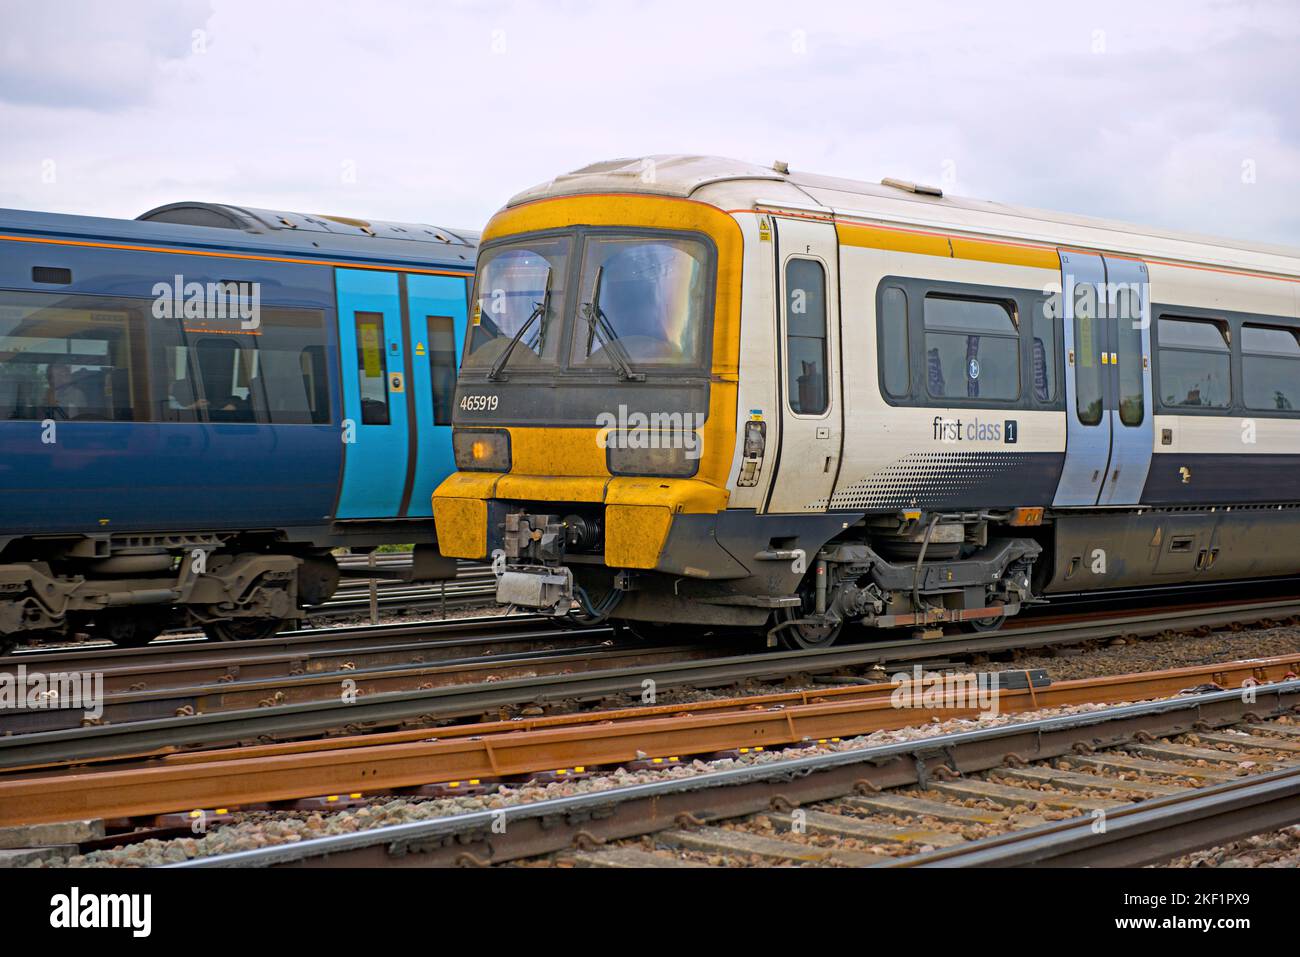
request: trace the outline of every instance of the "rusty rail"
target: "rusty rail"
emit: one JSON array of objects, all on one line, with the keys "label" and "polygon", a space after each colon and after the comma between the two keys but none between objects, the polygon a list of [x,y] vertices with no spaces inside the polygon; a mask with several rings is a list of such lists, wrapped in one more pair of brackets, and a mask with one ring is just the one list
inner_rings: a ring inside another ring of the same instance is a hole
[{"label": "rusty rail", "polygon": [[[360,866],[428,867],[494,864],[563,850],[577,843],[590,846],[679,827],[684,814],[706,822],[741,817],[778,807],[804,806],[853,794],[898,787],[927,786],[932,775],[973,774],[1018,762],[1040,761],[1070,754],[1080,746],[1102,748],[1123,745],[1144,734],[1168,737],[1204,727],[1229,726],[1253,714],[1262,718],[1293,712],[1300,704],[1300,680],[1260,688],[1257,702],[1245,703],[1239,691],[1213,692],[863,748],[795,757],[617,788],[402,824],[188,861],[170,866],[188,868],[259,866],[319,867]],[[1180,849],[1170,845],[1166,858]]]},{"label": "rusty rail", "polygon": [[[647,718],[633,710],[618,721],[605,715],[524,730],[422,732],[422,738],[372,744],[362,737],[354,746],[255,754],[237,748],[211,760],[160,762],[153,766],[85,773],[23,774],[0,780],[0,825],[129,816],[271,802],[324,794],[380,791],[469,778],[494,778],[560,768],[621,764],[641,756],[700,755],[742,747],[770,747],[858,735],[979,714],[980,703],[937,707],[899,707],[896,700],[910,685],[827,689],[816,702],[753,709],[747,699],[732,699],[733,710],[700,710]],[[1248,680],[1265,684],[1294,678],[1300,655],[1058,683],[1045,688],[1001,689],[996,692],[996,711],[1006,713],[1077,704],[1134,701],[1174,695],[1194,685],[1237,686]]]}]

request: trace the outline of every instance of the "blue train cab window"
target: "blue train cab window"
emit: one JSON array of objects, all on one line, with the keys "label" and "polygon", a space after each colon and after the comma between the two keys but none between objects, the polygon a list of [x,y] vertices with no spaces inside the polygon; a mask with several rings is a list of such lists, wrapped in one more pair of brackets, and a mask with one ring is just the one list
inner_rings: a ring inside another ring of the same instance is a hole
[{"label": "blue train cab window", "polygon": [[0,292],[0,419],[31,420],[131,421],[148,419],[147,402],[139,401],[147,352],[148,303],[115,298],[34,293]]},{"label": "blue train cab window", "polygon": [[429,357],[435,425],[451,425],[456,381],[456,357],[454,323],[452,317],[442,316],[427,316],[430,342]]},{"label": "blue train cab window", "polygon": [[362,413],[362,423],[368,425],[387,425],[390,421],[388,401],[386,359],[384,345],[384,326],[383,317],[381,313],[355,312],[357,352],[357,370]]}]

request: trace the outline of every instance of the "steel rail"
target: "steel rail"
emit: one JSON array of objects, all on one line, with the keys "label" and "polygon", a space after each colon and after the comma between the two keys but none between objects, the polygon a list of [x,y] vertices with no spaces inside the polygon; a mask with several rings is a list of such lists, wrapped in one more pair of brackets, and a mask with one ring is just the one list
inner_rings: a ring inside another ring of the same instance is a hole
[{"label": "steel rail", "polygon": [[202,636],[163,637],[141,648],[120,648],[103,643],[20,649],[0,660],[0,671],[35,662],[46,668],[61,667],[65,670],[93,667],[101,663],[107,666],[150,663],[173,656],[178,660],[194,655],[235,659],[262,652],[285,653],[324,650],[346,641],[399,638],[448,633],[454,637],[484,631],[495,632],[505,628],[540,628],[558,633],[579,630],[558,628],[553,620],[539,615],[498,614],[426,621],[303,628],[280,632],[269,638],[227,642],[214,642]]},{"label": "steel rail", "polygon": [[1294,672],[1295,658],[1191,668],[1068,682],[1044,688],[999,689],[995,701],[941,700],[923,707],[900,706],[898,694],[854,688],[839,698],[775,708],[738,710],[629,719],[481,735],[439,735],[435,729],[422,740],[347,748],[245,756],[237,750],[210,761],[165,763],[121,770],[17,775],[0,781],[0,825],[130,816],[220,806],[239,806],[326,794],[386,790],[470,778],[498,778],[556,768],[623,764],[644,755],[700,755],[749,746],[775,747],[924,724],[932,719],[974,717],[989,703],[1002,714],[1079,703],[1112,703],[1176,693],[1188,683],[1216,674],[1266,680]]},{"label": "steel rail", "polygon": [[719,687],[747,680],[776,679],[799,673],[812,674],[921,656],[943,658],[964,650],[994,651],[1011,647],[1033,647],[1121,634],[1159,633],[1173,629],[1230,624],[1252,616],[1267,618],[1300,608],[1296,602],[1263,602],[1226,611],[1178,612],[1125,617],[1109,621],[1054,625],[1027,633],[898,641],[661,664],[579,674],[513,679],[486,685],[465,685],[380,694],[358,698],[354,703],[320,701],[66,729],[0,737],[0,769],[152,752],[162,748],[199,746],[326,731],[343,726],[365,728],[417,719],[428,720],[472,716],[515,705],[567,700],[598,700],[625,694],[640,694],[648,679],[660,690],[684,687]]},{"label": "steel rail", "polygon": [[[585,672],[610,671],[695,660],[718,660],[731,645],[715,649],[707,645],[616,645],[610,642],[593,645],[588,638],[584,643],[553,648],[524,648],[509,653],[425,660],[423,654],[376,648],[374,654],[389,660],[364,668],[369,652],[358,653],[331,669],[308,667],[306,671],[262,677],[243,677],[243,665],[230,666],[225,677],[199,684],[153,689],[125,689],[102,695],[100,720],[115,725],[189,714],[215,714],[231,711],[264,710],[293,703],[326,702],[338,706],[345,690],[351,695],[368,697],[454,686],[481,687],[485,684],[541,676],[569,677]],[[0,734],[26,735],[81,727],[81,712],[64,709],[0,709]]]},{"label": "steel rail", "polygon": [[940,768],[964,775],[1003,766],[1010,757],[1022,761],[1044,760],[1071,753],[1076,746],[1106,747],[1127,743],[1140,732],[1168,736],[1204,727],[1238,723],[1246,714],[1279,715],[1300,707],[1300,680],[1259,688],[1257,700],[1247,703],[1239,691],[1212,692],[885,745],[774,761],[685,777],[320,838],[166,865],[183,868],[287,866],[392,866],[415,867],[492,864],[564,850],[575,842],[596,843],[630,838],[679,826],[683,815],[699,821],[714,821],[767,811],[774,805],[789,806],[832,800],[859,791],[925,785]]},{"label": "steel rail", "polygon": [[1092,816],[1064,820],[883,863],[881,867],[950,867],[1027,866],[1082,867],[1086,866],[1131,867],[1143,866],[1296,823],[1300,818],[1300,767],[1292,766],[1217,785],[1204,786],[1183,794],[1154,798],[1104,812],[1100,828]]}]

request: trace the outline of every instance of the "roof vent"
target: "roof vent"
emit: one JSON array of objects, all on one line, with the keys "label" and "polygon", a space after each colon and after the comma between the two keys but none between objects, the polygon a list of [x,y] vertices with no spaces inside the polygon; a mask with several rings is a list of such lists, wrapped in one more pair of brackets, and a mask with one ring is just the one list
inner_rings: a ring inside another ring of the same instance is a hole
[{"label": "roof vent", "polygon": [[940,197],[944,196],[942,190],[938,187],[920,184],[909,181],[886,177],[881,180],[881,185],[892,187],[912,193]]}]

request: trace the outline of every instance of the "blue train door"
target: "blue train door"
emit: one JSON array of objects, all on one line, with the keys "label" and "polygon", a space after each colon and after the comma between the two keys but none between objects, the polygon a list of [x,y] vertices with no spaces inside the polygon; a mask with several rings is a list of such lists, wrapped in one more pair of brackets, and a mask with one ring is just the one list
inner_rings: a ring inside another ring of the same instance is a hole
[{"label": "blue train door", "polygon": [[458,360],[464,340],[467,318],[467,285],[465,277],[410,275],[405,276],[405,300],[411,347],[410,386],[411,405],[419,440],[412,450],[413,464],[404,515],[412,517],[432,517],[432,491],[455,468],[450,433]]},{"label": "blue train door", "polygon": [[336,269],[336,279],[343,406],[344,474],[336,516],[343,519],[391,518],[399,516],[407,481],[412,429],[408,412],[407,353],[404,342],[399,276],[395,273],[370,270]]}]

